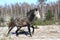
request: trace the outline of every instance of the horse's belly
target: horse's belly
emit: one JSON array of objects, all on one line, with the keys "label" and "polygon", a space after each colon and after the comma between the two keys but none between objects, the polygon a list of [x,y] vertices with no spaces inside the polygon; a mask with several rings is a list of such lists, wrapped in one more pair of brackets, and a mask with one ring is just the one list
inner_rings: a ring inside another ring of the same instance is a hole
[{"label": "horse's belly", "polygon": [[20,22],[15,24],[18,26],[23,26],[28,24],[25,22]]}]

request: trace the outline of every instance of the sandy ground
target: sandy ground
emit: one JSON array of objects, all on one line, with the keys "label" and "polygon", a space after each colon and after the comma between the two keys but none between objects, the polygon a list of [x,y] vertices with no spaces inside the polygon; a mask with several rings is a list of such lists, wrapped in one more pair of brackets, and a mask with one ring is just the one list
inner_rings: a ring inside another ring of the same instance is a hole
[{"label": "sandy ground", "polygon": [[38,26],[38,29],[35,29],[35,31],[33,35],[32,36],[32,37],[29,36],[28,31],[26,27],[21,29],[21,30],[25,30],[22,32],[20,32],[19,36],[17,36],[15,35],[16,27],[10,32],[9,36],[7,36],[8,28],[9,27],[0,27],[0,40],[60,40],[60,25],[46,25],[44,26]]}]

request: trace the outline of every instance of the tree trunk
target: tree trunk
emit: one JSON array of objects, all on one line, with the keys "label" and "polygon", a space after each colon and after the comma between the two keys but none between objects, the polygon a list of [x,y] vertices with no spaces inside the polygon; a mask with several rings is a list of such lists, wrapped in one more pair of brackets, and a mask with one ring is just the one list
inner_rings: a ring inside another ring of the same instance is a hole
[{"label": "tree trunk", "polygon": [[44,8],[44,3],[42,1],[41,6],[41,11],[42,17],[41,15],[43,21],[45,19]]}]

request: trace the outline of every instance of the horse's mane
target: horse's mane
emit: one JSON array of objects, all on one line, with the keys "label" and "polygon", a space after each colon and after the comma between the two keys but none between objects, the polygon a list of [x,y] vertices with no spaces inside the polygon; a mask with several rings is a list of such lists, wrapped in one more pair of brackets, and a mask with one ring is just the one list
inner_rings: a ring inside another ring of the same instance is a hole
[{"label": "horse's mane", "polygon": [[36,10],[37,12],[37,8],[33,9],[27,12],[27,16],[28,16]]}]

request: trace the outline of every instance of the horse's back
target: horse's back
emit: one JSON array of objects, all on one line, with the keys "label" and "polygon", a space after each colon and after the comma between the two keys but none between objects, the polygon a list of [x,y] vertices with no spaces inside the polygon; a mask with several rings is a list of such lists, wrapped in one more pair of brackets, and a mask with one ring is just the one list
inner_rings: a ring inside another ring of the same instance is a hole
[{"label": "horse's back", "polygon": [[27,20],[28,22],[27,18],[18,18],[20,19],[16,19],[15,24],[16,22],[16,25],[22,26],[27,25]]}]

